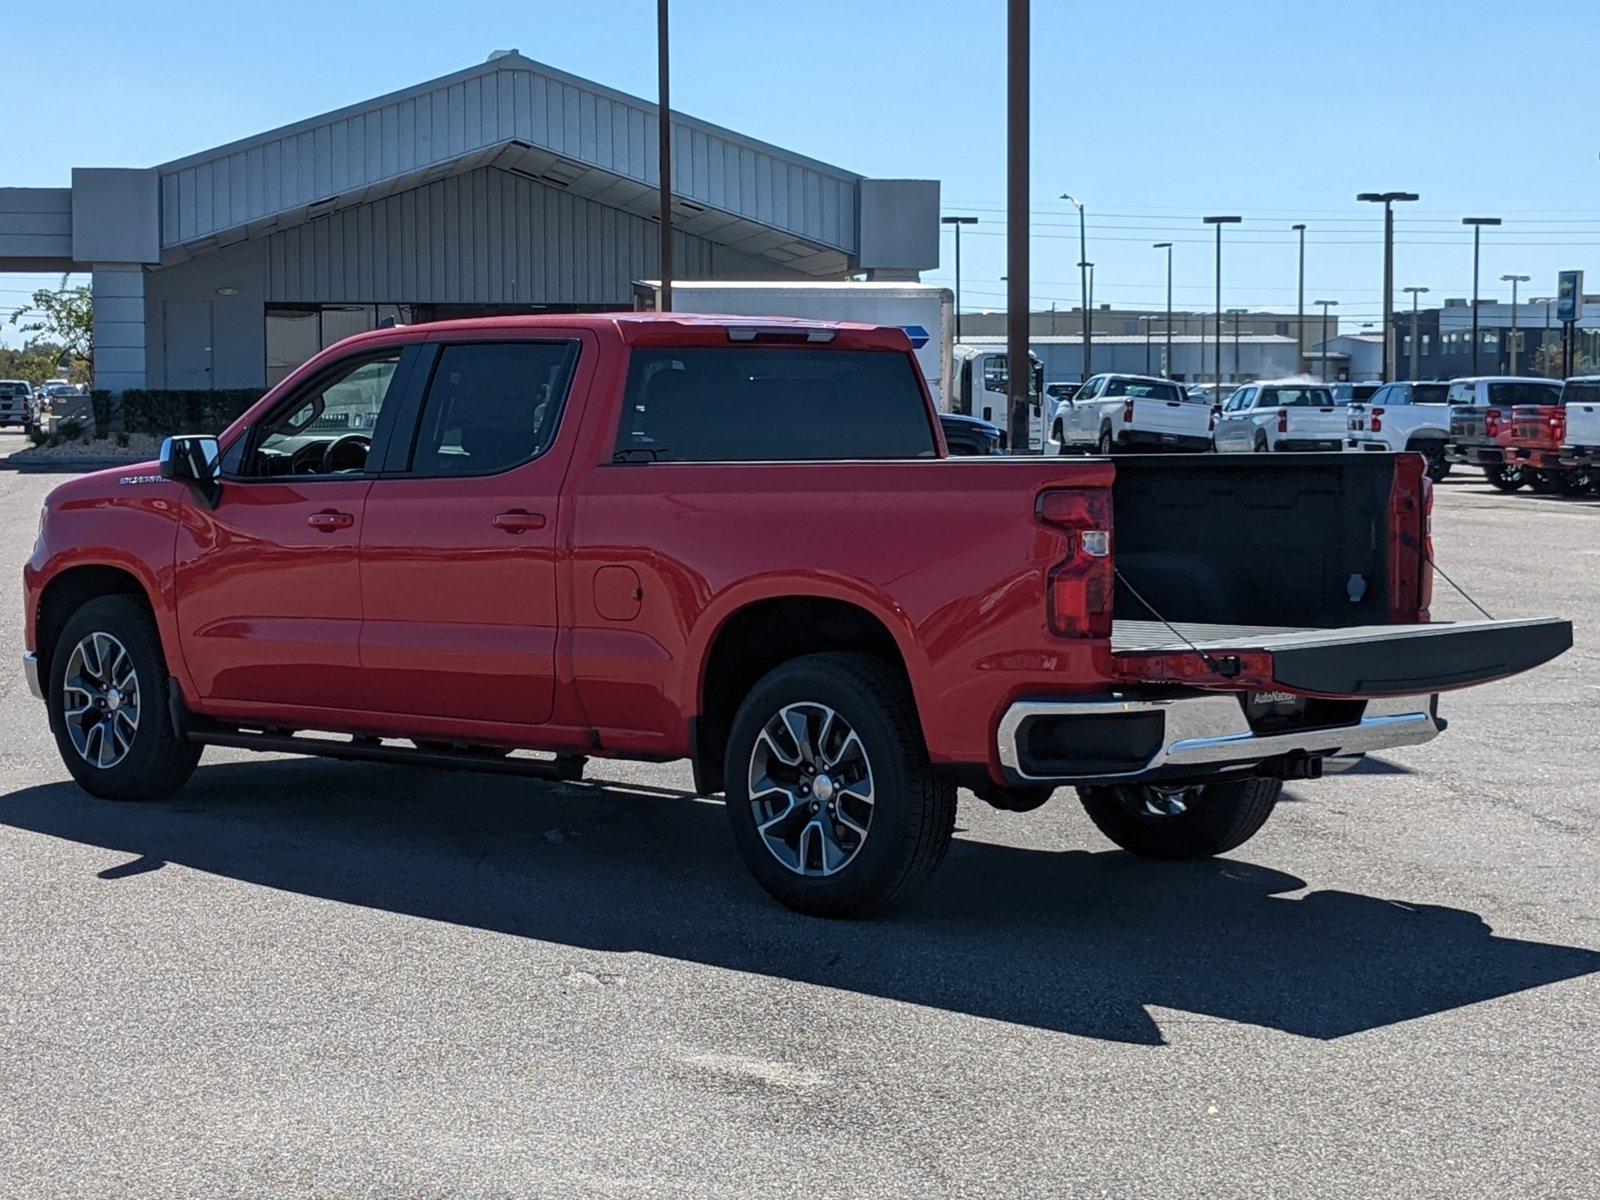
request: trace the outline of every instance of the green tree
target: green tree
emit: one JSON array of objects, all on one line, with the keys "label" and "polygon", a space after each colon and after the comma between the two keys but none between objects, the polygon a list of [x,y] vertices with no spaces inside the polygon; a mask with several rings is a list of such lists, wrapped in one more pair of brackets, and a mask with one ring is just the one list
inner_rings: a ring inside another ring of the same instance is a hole
[{"label": "green tree", "polygon": [[23,379],[35,384],[39,384],[60,374],[60,364],[64,349],[56,343],[31,338],[25,345],[19,348],[11,347],[0,347],[0,378],[13,379]]},{"label": "green tree", "polygon": [[[1562,378],[1562,338],[1558,335],[1545,338],[1535,353],[1533,360],[1534,373],[1557,379]],[[1590,373],[1591,361],[1581,346],[1581,339],[1574,339],[1573,351],[1572,374],[1581,375]]]},{"label": "green tree", "polygon": [[29,345],[54,343],[69,363],[70,376],[75,379],[88,379],[92,374],[93,338],[93,302],[91,288],[84,286],[68,287],[68,277],[64,275],[57,289],[40,289],[34,292],[30,300],[11,313],[8,323],[31,336]]}]

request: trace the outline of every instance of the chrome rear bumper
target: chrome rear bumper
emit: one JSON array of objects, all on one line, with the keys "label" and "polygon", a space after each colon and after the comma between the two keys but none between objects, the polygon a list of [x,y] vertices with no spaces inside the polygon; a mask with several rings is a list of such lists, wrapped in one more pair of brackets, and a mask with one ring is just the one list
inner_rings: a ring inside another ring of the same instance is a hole
[{"label": "chrome rear bumper", "polygon": [[[1009,707],[998,726],[998,756],[1005,773],[1013,783],[1070,783],[1094,780],[1128,780],[1190,768],[1203,771],[1226,766],[1245,766],[1295,754],[1325,759],[1348,758],[1374,751],[1425,743],[1444,728],[1436,713],[1436,696],[1422,695],[1368,701],[1362,718],[1353,724],[1261,734],[1252,731],[1236,695],[1207,695],[1156,699],[1118,699],[1021,701]],[[1146,716],[1159,713],[1163,722],[1159,745],[1143,765],[1124,771],[1064,775],[1030,770],[1023,743],[1026,722],[1034,718]]]},{"label": "chrome rear bumper", "polygon": [[37,655],[29,651],[23,655],[23,672],[30,691],[35,698],[43,700],[44,696]]}]

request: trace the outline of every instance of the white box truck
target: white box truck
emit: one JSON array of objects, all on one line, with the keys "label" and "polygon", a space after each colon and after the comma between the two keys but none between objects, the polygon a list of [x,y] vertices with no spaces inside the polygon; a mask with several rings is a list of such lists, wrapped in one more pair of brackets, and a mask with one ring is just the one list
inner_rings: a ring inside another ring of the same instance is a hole
[{"label": "white box truck", "polygon": [[[708,315],[775,316],[905,327],[940,412],[951,411],[949,391],[954,321],[952,290],[937,285],[911,282],[837,281],[734,282],[673,280],[673,311]],[[634,284],[634,307],[643,311],[656,308],[660,282],[647,279]]]}]

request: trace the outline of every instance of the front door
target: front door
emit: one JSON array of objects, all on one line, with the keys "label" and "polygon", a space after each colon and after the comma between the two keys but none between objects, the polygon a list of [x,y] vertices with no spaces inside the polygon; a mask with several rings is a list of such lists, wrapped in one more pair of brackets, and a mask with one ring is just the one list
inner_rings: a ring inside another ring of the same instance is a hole
[{"label": "front door", "polygon": [[214,509],[195,501],[181,524],[176,556],[177,610],[185,661],[203,698],[256,705],[325,709],[366,708],[367,694],[357,668],[361,611],[358,555],[364,506],[372,481],[367,462],[369,450],[386,440],[398,379],[418,351],[394,347],[340,360],[284,400],[224,453],[220,493]]},{"label": "front door", "polygon": [[558,618],[556,554],[557,506],[571,441],[556,442],[578,358],[579,339],[558,337],[537,341],[458,341],[429,346],[408,404],[416,430],[413,449],[375,482],[367,500],[361,544],[361,586],[365,603],[360,657],[380,711],[430,718],[521,725],[547,722],[553,712]]},{"label": "front door", "polygon": [[212,307],[210,301],[166,301],[163,305],[163,347],[165,366],[166,386],[175,389],[210,389],[213,385]]}]

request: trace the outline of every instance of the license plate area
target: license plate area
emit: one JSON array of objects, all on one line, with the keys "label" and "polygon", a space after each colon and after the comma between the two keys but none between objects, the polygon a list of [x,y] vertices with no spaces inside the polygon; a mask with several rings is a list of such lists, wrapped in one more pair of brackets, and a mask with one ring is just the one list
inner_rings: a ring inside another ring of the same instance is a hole
[{"label": "license plate area", "polygon": [[1361,719],[1366,702],[1358,700],[1333,700],[1307,697],[1284,691],[1254,691],[1241,694],[1240,699],[1247,721],[1253,733],[1267,734],[1351,724]]}]

